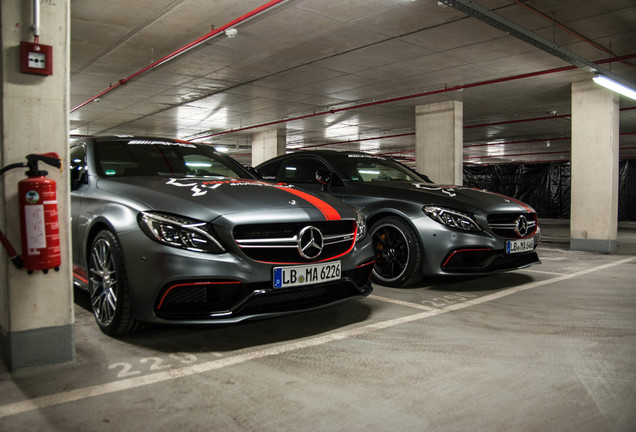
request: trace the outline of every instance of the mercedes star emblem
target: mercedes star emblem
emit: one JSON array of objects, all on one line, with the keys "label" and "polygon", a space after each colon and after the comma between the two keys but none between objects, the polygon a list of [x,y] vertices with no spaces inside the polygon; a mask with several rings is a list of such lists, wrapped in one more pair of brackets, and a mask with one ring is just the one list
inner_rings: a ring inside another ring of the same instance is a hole
[{"label": "mercedes star emblem", "polygon": [[528,233],[528,222],[525,216],[524,215],[520,215],[519,217],[515,219],[515,226],[514,230],[516,234],[520,237],[525,237]]},{"label": "mercedes star emblem", "polygon": [[301,256],[307,259],[314,259],[322,252],[324,244],[324,239],[320,230],[313,226],[305,226],[299,233],[297,241],[298,250]]}]

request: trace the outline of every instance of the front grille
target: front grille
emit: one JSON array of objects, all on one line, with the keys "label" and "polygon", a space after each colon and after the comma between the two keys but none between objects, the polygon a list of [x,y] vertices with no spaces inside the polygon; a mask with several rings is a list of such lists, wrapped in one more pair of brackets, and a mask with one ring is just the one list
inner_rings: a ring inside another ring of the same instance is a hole
[{"label": "front grille", "polygon": [[[491,214],[487,218],[489,226],[495,235],[503,238],[512,239],[530,237],[535,234],[537,227],[537,217],[536,213],[527,212],[525,213],[513,213]],[[527,222],[527,230],[525,234],[519,232],[519,222],[520,218],[525,218]]]},{"label": "front grille", "polygon": [[285,313],[316,308],[349,299],[367,296],[373,290],[368,278],[374,262],[370,261],[344,273],[342,279],[320,284],[280,289],[273,289],[270,282],[266,282],[247,284],[235,281],[186,282],[167,286],[159,297],[155,310],[158,317],[169,320],[203,320],[208,321],[221,320],[238,321],[242,319],[263,314]]},{"label": "front grille", "polygon": [[370,284],[361,289],[347,279],[341,279],[341,280],[314,286],[303,287],[280,290],[272,290],[253,296],[249,300],[237,313],[243,315],[276,313],[310,309],[341,301],[346,299],[366,296],[371,290]]},{"label": "front grille", "polygon": [[442,265],[442,269],[446,272],[453,273],[473,273],[473,274],[512,270],[526,267],[530,265],[540,263],[537,253],[533,251],[515,254],[506,254],[492,250],[482,249],[452,251]]},{"label": "front grille", "polygon": [[[348,252],[353,246],[355,240],[356,222],[351,220],[339,220],[307,223],[267,224],[259,224],[243,225],[235,227],[233,233],[235,241],[241,250],[250,258],[257,261],[283,264],[317,262],[332,259]],[[311,225],[321,231],[324,241],[324,245],[321,253],[313,258],[306,258],[301,255],[298,246],[298,238],[300,231]]]}]

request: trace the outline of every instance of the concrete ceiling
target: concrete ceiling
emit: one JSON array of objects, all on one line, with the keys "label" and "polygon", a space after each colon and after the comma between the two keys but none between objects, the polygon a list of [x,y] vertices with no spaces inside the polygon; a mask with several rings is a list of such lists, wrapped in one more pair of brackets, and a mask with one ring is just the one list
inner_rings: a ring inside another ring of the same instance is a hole
[{"label": "concrete ceiling", "polygon": [[[453,8],[440,6],[436,0],[288,0],[235,26],[239,33],[231,39],[222,31],[188,51],[155,67],[156,62],[265,4],[266,0],[75,0],[71,2],[71,133],[75,135],[131,134],[175,137],[228,146],[231,155],[247,165],[251,161],[250,138],[254,132],[268,128],[286,128],[288,150],[316,146],[334,149],[357,149],[409,158],[414,158],[414,106],[452,99],[463,101],[464,109],[464,162],[484,163],[569,160],[570,142],[571,82],[592,79],[592,74],[582,69],[560,70],[571,65]],[[589,61],[602,62],[602,66],[636,86],[636,2],[632,0],[479,0],[479,4]],[[620,158],[636,157],[636,101],[620,97]]]}]

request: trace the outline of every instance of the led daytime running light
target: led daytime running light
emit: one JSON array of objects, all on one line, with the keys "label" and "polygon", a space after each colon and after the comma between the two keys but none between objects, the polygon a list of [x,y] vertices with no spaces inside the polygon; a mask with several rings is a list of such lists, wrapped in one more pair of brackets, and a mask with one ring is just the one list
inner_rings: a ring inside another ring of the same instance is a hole
[{"label": "led daytime running light", "polygon": [[447,208],[436,206],[427,206],[422,209],[429,217],[437,222],[449,227],[459,229],[463,231],[477,232],[481,231],[481,229],[476,221],[469,214]]},{"label": "led daytime running light", "polygon": [[170,246],[200,252],[220,253],[226,251],[223,247],[213,235],[206,230],[206,223],[170,215],[145,212],[139,214],[139,223],[143,231],[154,240]]},{"label": "led daytime running light", "polygon": [[356,212],[356,229],[357,227],[356,243],[361,241],[362,240],[366,237],[367,231],[366,221],[364,216],[361,212],[357,211]]}]

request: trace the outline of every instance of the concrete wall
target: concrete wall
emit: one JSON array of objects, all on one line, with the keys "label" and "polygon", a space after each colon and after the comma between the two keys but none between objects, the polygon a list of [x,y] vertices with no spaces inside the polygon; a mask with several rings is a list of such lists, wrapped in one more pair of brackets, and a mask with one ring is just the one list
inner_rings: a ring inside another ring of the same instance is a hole
[{"label": "concrete wall", "polygon": [[572,249],[604,253],[615,253],[617,245],[619,137],[619,98],[617,94],[590,81],[572,83],[572,110],[571,191],[571,234],[570,245]]},{"label": "concrete wall", "polygon": [[[5,364],[11,368],[61,362],[71,360],[74,354],[73,331],[72,275],[68,223],[70,216],[68,180],[68,148],[70,5],[70,0],[41,1],[41,30],[39,42],[53,47],[53,76],[44,76],[20,73],[19,64],[19,45],[21,41],[33,42],[33,2],[24,0],[2,0],[0,4],[1,20],[2,63],[0,72],[2,76],[0,121],[1,129],[0,166],[26,161],[25,156],[31,153],[57,152],[63,159],[63,174],[52,167],[40,167],[49,171],[49,177],[56,181],[62,249],[62,264],[59,272],[29,274],[25,271],[16,269],[9,260],[4,250],[0,250],[0,353]],[[16,249],[21,250],[17,183],[24,178],[25,169],[17,169],[7,172],[0,181],[0,225]]]},{"label": "concrete wall", "polygon": [[415,148],[416,162],[416,170],[429,176],[436,184],[461,185],[463,181],[463,103],[458,101],[448,101],[416,107],[416,122],[415,126],[416,138]]},{"label": "concrete wall", "polygon": [[256,166],[261,163],[272,158],[285,153],[286,147],[286,130],[282,129],[254,133],[252,137],[252,166]]}]

